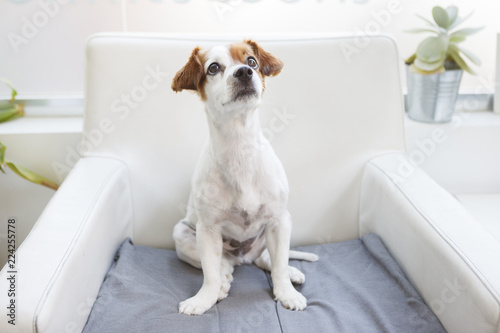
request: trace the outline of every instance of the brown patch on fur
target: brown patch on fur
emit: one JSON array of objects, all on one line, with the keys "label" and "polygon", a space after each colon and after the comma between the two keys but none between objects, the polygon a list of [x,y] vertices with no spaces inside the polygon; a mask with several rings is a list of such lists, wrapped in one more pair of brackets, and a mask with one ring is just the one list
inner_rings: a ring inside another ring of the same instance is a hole
[{"label": "brown patch on fur", "polygon": [[230,55],[234,60],[246,65],[247,58],[251,56],[255,58],[259,66],[257,72],[262,81],[263,89],[265,89],[265,76],[275,76],[281,71],[284,65],[283,62],[266,51],[255,42],[251,40],[244,40],[243,43],[231,44],[229,50]]},{"label": "brown patch on fur", "polygon": [[250,221],[248,212],[246,210],[242,210],[244,211],[241,211],[240,216],[243,218],[245,226],[247,226],[251,224],[251,221]]},{"label": "brown patch on fur", "polygon": [[252,56],[256,58],[255,55],[252,50],[247,44],[243,43],[237,43],[235,44],[231,44],[229,48],[229,52],[231,57],[235,60],[238,61],[243,64],[246,64],[246,61],[247,57]]},{"label": "brown patch on fur", "polygon": [[175,92],[179,92],[183,90],[193,90],[197,92],[200,96],[202,100],[206,100],[206,96],[204,88],[206,81],[206,76],[204,68],[205,58],[205,53],[201,51],[201,47],[196,47],[193,51],[188,61],[181,70],[178,71],[173,79],[171,87]]},{"label": "brown patch on fur", "polygon": [[244,40],[244,44],[245,43],[250,46],[258,62],[260,72],[265,76],[274,76],[280,73],[284,65],[282,61],[263,49],[262,47],[252,40]]},{"label": "brown patch on fur", "polygon": [[264,236],[265,228],[263,228],[259,235],[255,237],[249,239],[242,242],[240,242],[234,239],[223,239],[223,250],[225,254],[231,256],[236,257],[240,257],[245,255],[252,250],[255,241],[263,237]]},{"label": "brown patch on fur", "polygon": [[[254,53],[250,45],[242,43],[231,44],[229,48],[229,52],[232,59],[243,64],[246,64],[247,58],[251,56],[256,59],[260,68],[260,64],[258,58]],[[265,88],[265,81],[264,76],[259,69],[256,71],[260,78],[262,83],[263,89]]]}]

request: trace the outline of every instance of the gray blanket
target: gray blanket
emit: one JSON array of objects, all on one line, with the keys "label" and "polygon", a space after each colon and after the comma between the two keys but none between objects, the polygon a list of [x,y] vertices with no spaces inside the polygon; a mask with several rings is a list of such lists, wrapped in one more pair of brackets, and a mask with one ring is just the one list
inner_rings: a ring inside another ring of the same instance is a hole
[{"label": "gray blanket", "polygon": [[129,239],[123,243],[116,254],[115,260],[103,283],[84,330],[88,333],[125,332],[297,332],[415,332],[445,332],[439,321],[425,304],[386,249],[378,236],[368,235],[358,240],[305,247],[299,249],[319,254],[320,260],[315,263],[295,261],[290,262],[306,274],[306,282],[297,288],[308,300],[307,310],[297,312],[284,309],[279,302],[273,301],[270,275],[252,265],[235,267],[233,283],[228,297],[217,304],[203,315],[190,317],[176,313],[179,302],[194,295],[203,283],[201,271],[181,262],[173,251],[133,245]]}]

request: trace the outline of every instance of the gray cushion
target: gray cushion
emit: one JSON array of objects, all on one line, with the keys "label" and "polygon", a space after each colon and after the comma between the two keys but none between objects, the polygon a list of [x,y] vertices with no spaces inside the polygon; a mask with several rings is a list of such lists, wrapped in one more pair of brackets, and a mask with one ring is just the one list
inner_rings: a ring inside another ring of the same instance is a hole
[{"label": "gray cushion", "polygon": [[294,261],[290,263],[306,274],[306,282],[297,288],[308,300],[307,310],[297,312],[284,309],[279,302],[273,301],[270,275],[252,265],[236,266],[229,296],[201,316],[186,316],[177,313],[178,302],[194,295],[200,287],[203,279],[201,271],[180,261],[175,252],[134,245],[128,240],[123,243],[118,251],[114,262],[104,281],[85,328],[85,332],[293,332],[445,332],[438,320],[422,300],[376,235],[368,235],[358,240],[305,247],[299,249],[316,253],[321,257],[317,263]]}]

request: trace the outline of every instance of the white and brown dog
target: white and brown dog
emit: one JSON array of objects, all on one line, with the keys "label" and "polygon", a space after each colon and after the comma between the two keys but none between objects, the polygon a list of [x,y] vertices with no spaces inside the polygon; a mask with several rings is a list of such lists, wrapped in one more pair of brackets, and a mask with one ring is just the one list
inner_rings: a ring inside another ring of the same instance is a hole
[{"label": "white and brown dog", "polygon": [[241,43],[214,47],[208,50],[194,49],[187,63],[173,78],[172,89],[177,92],[186,89],[196,91],[205,104],[210,136],[198,163],[193,179],[187,214],[174,228],[176,250],[180,259],[203,270],[204,280],[201,288],[197,294],[179,304],[179,312],[189,315],[203,314],[218,301],[228,296],[234,266],[252,262],[261,268],[271,272],[274,294],[284,307],[293,310],[305,310],[307,303],[306,298],[293,287],[292,282],[299,284],[305,281],[304,274],[297,269],[288,265],[289,258],[313,261],[319,259],[315,254],[294,251],[290,251],[291,219],[287,207],[289,189],[286,175],[280,161],[261,131],[258,109],[265,86],[265,76],[276,76],[282,69],[283,63],[250,39]]}]

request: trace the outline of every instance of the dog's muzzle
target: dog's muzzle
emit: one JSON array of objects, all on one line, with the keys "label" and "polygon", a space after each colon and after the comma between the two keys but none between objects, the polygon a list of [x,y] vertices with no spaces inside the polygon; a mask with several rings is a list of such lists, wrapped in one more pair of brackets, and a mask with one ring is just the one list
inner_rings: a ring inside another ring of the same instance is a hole
[{"label": "dog's muzzle", "polygon": [[257,91],[252,79],[254,72],[250,67],[246,66],[242,66],[236,70],[233,74],[235,80],[234,91],[234,96],[233,101],[241,98],[253,96],[257,94]]}]

